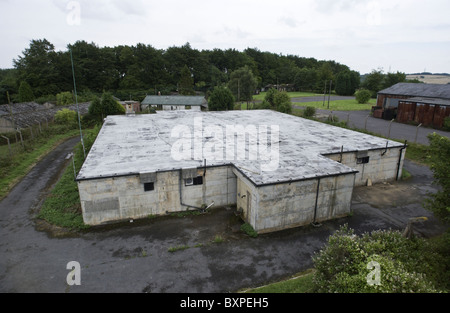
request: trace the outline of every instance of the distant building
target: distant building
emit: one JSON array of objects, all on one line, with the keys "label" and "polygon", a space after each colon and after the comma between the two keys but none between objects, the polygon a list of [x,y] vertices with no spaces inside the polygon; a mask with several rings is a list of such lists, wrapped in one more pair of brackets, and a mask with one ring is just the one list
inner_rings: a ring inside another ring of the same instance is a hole
[{"label": "distant building", "polygon": [[165,110],[184,110],[201,111],[207,109],[207,100],[202,96],[165,96],[160,95],[156,96],[148,96],[142,101],[141,105],[141,109],[144,110],[149,108],[149,106],[156,109]]},{"label": "distant building", "polygon": [[377,105],[374,112],[374,117],[381,117],[389,120],[395,117],[399,123],[412,123],[439,128],[443,127],[444,119],[450,115],[450,85],[436,84],[399,83],[395,85],[380,91],[377,96]]}]

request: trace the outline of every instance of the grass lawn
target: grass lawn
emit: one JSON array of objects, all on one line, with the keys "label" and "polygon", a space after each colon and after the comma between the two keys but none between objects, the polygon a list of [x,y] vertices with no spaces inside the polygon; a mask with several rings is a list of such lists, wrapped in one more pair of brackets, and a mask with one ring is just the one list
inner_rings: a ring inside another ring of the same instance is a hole
[{"label": "grass lawn", "polygon": [[[288,94],[290,98],[308,97],[311,96],[316,96],[320,95],[315,93],[309,92],[289,92],[286,94]],[[266,93],[267,92],[261,92],[260,94],[256,95],[253,96],[253,99],[257,101],[263,101],[265,97]]]},{"label": "grass lawn", "polygon": [[268,285],[247,290],[242,292],[249,293],[309,293],[313,292],[313,283],[312,281],[314,273],[314,269],[310,269],[306,271],[293,276],[295,277],[286,280],[274,283]]},{"label": "grass lawn", "polygon": [[330,101],[329,108],[328,107],[328,101],[325,101],[325,105],[322,101],[315,102],[293,103],[293,105],[304,107],[308,106],[313,107],[317,109],[331,110],[336,111],[348,111],[367,110],[371,110],[372,106],[376,104],[376,99],[371,99],[368,104],[360,104],[355,100],[342,100]]},{"label": "grass lawn", "polygon": [[[37,162],[57,145],[68,138],[76,136],[78,132],[77,130],[71,130],[63,133],[50,135],[38,138],[33,141],[27,143],[26,150],[14,148],[15,151],[20,150],[20,152],[15,154],[10,159],[7,145],[1,147],[2,154],[0,172],[0,199],[6,196],[14,185],[23,177],[27,174],[32,167]],[[17,145],[15,142],[13,146]]]}]

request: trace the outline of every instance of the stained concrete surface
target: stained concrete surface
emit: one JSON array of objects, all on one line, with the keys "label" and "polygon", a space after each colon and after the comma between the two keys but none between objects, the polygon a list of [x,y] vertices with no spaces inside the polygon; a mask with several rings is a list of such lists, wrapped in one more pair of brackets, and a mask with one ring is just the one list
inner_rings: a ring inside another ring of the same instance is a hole
[{"label": "stained concrete surface", "polygon": [[[434,217],[419,204],[428,192],[434,190],[431,173],[427,168],[405,161],[405,166],[414,178],[404,182],[355,188],[352,206],[353,216],[324,223],[318,228],[306,226],[250,238],[236,230],[241,222],[235,217],[233,208],[218,209],[206,215],[181,217],[166,217],[142,220],[114,225],[95,227],[85,233],[71,234],[43,231],[41,225],[35,218],[37,206],[66,163],[64,158],[77,140],[73,140],[62,144],[37,165],[0,204],[0,292],[223,292],[234,291],[275,281],[312,267],[311,256],[325,244],[328,237],[342,225],[346,223],[358,233],[383,228],[403,229],[409,217],[427,216],[430,220],[417,226],[418,234],[434,237],[445,229]],[[69,272],[65,267],[69,261],[78,261],[81,266],[81,286],[67,286],[66,279]],[[188,249],[169,252],[170,247],[188,246]],[[223,238],[222,242],[213,242],[217,236]],[[395,201],[388,200],[393,194]]]}]

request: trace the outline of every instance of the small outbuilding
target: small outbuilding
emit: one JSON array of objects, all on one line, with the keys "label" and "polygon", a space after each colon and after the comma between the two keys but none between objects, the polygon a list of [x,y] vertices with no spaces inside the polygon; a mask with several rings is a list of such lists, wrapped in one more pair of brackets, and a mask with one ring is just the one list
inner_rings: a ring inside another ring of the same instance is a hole
[{"label": "small outbuilding", "polygon": [[441,128],[444,124],[444,119],[450,116],[450,84],[427,84],[405,83],[399,83],[395,85],[380,91],[377,96],[377,106],[373,116],[388,119],[396,118],[398,122],[405,123],[414,123],[437,128]]},{"label": "small outbuilding", "polygon": [[148,115],[108,116],[77,177],[84,223],[91,225],[189,210],[235,205],[237,211],[259,234],[323,221],[348,215],[350,211],[353,188],[357,186],[394,180],[401,176],[406,146],[397,142],[269,110],[251,110],[195,113],[191,111],[164,111]]},{"label": "small outbuilding", "polygon": [[166,110],[184,110],[201,111],[207,109],[207,100],[202,96],[166,96],[159,95],[155,96],[146,96],[141,105],[142,111],[151,107],[155,109]]}]

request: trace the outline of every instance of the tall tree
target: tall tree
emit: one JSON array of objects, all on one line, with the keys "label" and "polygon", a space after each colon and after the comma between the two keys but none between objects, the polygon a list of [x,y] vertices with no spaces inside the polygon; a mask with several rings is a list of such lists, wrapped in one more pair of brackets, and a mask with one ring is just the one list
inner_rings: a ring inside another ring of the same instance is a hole
[{"label": "tall tree", "polygon": [[59,75],[55,66],[55,60],[57,56],[54,45],[45,39],[40,40],[32,40],[29,47],[23,51],[23,55],[14,60],[14,65],[19,73],[19,81],[26,81],[31,87],[36,97],[51,94],[55,94],[59,91],[58,86]]},{"label": "tall tree", "polygon": [[380,68],[379,70],[372,70],[372,72],[371,73],[366,75],[364,82],[360,85],[364,88],[371,91],[372,93],[372,97],[376,97],[376,95],[379,91],[383,89],[384,76],[383,72]]},{"label": "tall tree", "polygon": [[182,95],[191,95],[195,94],[194,89],[194,81],[192,77],[192,75],[187,65],[186,65],[182,68],[180,76],[181,75],[178,87],[179,89],[179,93]]},{"label": "tall tree", "polygon": [[35,98],[32,90],[30,85],[25,81],[22,81],[19,88],[19,101],[22,102],[29,102],[34,101]]},{"label": "tall tree", "polygon": [[208,99],[208,110],[213,111],[232,110],[234,105],[234,98],[231,92],[227,87],[221,86],[219,87],[215,87],[213,91],[210,95]]},{"label": "tall tree", "polygon": [[345,70],[340,72],[339,72],[336,78],[335,90],[338,95],[349,96],[354,95],[355,92],[358,87],[359,89],[360,81],[360,74],[355,71]]},{"label": "tall tree", "polygon": [[257,81],[252,72],[248,66],[243,67],[238,69],[234,71],[230,74],[230,79],[228,85],[229,89],[232,91],[233,95],[237,101],[246,101],[248,102],[252,100],[255,91],[257,86]]},{"label": "tall tree", "polygon": [[312,68],[303,68],[299,70],[298,70],[294,78],[294,84],[296,89],[302,91],[313,91],[315,90],[317,85],[318,85],[318,77],[317,70],[316,70]]}]

